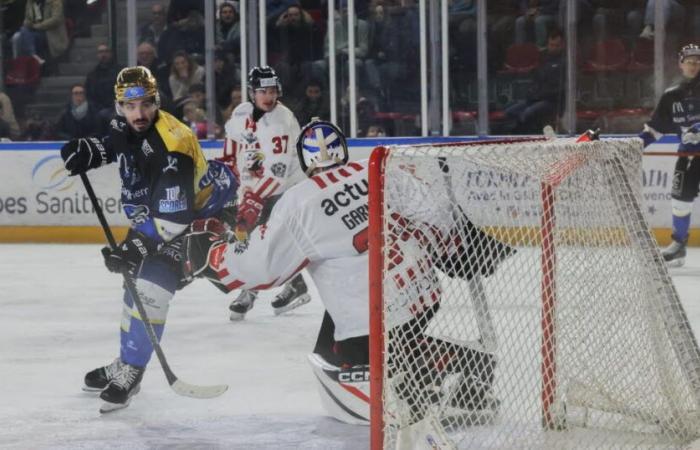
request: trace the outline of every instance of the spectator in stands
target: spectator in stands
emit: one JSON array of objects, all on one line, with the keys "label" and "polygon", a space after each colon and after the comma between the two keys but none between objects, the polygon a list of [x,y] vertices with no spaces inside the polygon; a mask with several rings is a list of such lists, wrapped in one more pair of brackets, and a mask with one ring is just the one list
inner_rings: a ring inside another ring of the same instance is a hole
[{"label": "spectator in stands", "polygon": [[[489,55],[488,62],[490,68],[501,67],[507,48],[513,41],[516,17],[519,12],[521,0],[500,0],[487,2],[487,27],[489,47]],[[476,0],[455,1],[449,10],[450,33],[454,40],[452,45],[455,56],[463,66],[475,67],[476,55],[476,33],[477,29],[476,12]]]},{"label": "spectator in stands", "polygon": [[411,72],[410,68],[419,66],[418,43],[418,19],[417,10],[413,7],[394,8],[388,10],[381,4],[377,4],[372,7],[369,24],[371,45],[368,57],[365,64],[368,92],[376,97],[385,109],[391,109],[392,97],[392,89],[400,80],[404,80]]},{"label": "spectator in stands", "polygon": [[198,139],[207,139],[207,124],[205,112],[196,106],[195,102],[191,101],[187,101],[184,105],[183,110],[183,116],[182,121],[190,127]]},{"label": "spectator in stands", "polygon": [[591,17],[592,31],[593,38],[597,41],[618,37],[623,38],[628,38],[632,41],[636,38],[642,27],[644,6],[646,0],[627,0],[623,3],[618,0],[588,0],[592,11],[588,11]]},{"label": "spectator in stands", "polygon": [[[679,24],[684,22],[685,9],[679,0],[666,0],[662,2],[662,20],[667,26],[669,22]],[[647,0],[644,15],[644,27],[640,35],[640,37],[647,39],[652,39],[654,35],[655,0]]]},{"label": "spectator in stands", "polygon": [[51,133],[51,124],[46,120],[41,119],[37,113],[33,111],[27,113],[28,117],[24,124],[20,138],[20,140],[27,141],[36,141],[51,140],[53,137]]},{"label": "spectator in stands", "polygon": [[[336,69],[341,73],[348,73],[348,62],[349,48],[348,50],[347,7],[346,0],[341,0],[341,6],[336,12],[334,21],[335,23],[335,39]],[[369,48],[369,26],[366,20],[357,18],[355,24],[355,35],[356,39],[355,56],[356,71],[361,74],[364,73],[364,61],[367,56]],[[326,38],[324,49],[324,59],[317,60],[313,62],[313,76],[318,79],[325,79],[328,73],[328,62],[329,52],[328,41]],[[348,127],[343,127],[343,129],[348,129]]]},{"label": "spectator in stands", "polygon": [[143,26],[141,28],[139,32],[139,42],[150,42],[154,47],[158,46],[161,36],[167,27],[165,10],[162,4],[154,4],[151,8],[151,21]]},{"label": "spectator in stands", "polygon": [[505,115],[514,122],[511,132],[516,134],[527,133],[541,133],[544,126],[554,121],[563,108],[564,104],[564,90],[566,73],[565,66],[564,37],[562,31],[555,28],[550,30],[547,40],[547,48],[542,52],[541,63],[534,73],[533,86],[530,94],[527,99],[518,101],[506,108]]},{"label": "spectator in stands", "polygon": [[158,54],[164,61],[171,61],[177,51],[185,51],[193,57],[203,59],[204,49],[204,31],[203,2],[199,1],[185,0],[181,1],[179,8],[175,4],[176,0],[172,0],[168,14],[168,28],[162,33],[158,46]]},{"label": "spectator in stands", "polygon": [[228,122],[234,109],[241,103],[242,99],[241,90],[240,85],[236,85],[231,88],[229,95],[229,104],[223,109],[222,114],[224,123]]},{"label": "spectator in stands", "polygon": [[278,18],[270,31],[270,41],[271,53],[276,55],[275,68],[280,77],[290,89],[284,93],[297,97],[304,94],[298,87],[303,87],[301,81],[305,75],[309,73],[309,69],[312,62],[322,57],[322,47],[323,37],[319,28],[310,15],[297,4],[288,7]]},{"label": "spectator in stands", "polygon": [[152,43],[147,41],[139,44],[137,48],[137,64],[148,68],[156,79],[158,83],[159,89],[162,87],[165,89],[169,88],[168,80],[169,76],[169,69],[166,64],[157,57],[156,49]]},{"label": "spectator in stands", "polygon": [[59,139],[65,140],[96,135],[100,129],[99,119],[96,110],[90,104],[86,96],[86,90],[82,84],[74,84],[71,89],[71,99],[61,116],[56,126],[56,134]]},{"label": "spectator in stands", "polygon": [[229,2],[224,2],[219,7],[219,16],[215,30],[215,44],[218,48],[223,49],[226,53],[238,54],[240,46],[240,23],[238,15],[233,4]]},{"label": "spectator in stands", "polygon": [[233,86],[240,83],[240,66],[231,64],[223,51],[219,50],[215,52],[214,61],[214,74],[215,80],[216,102],[220,109],[226,108],[230,101],[230,93]]},{"label": "spectator in stands", "polygon": [[3,92],[0,92],[0,123],[5,124],[2,126],[8,130],[4,133],[2,137],[8,137],[13,140],[17,140],[20,136],[20,128],[16,119],[11,99],[8,95]]},{"label": "spectator in stands", "polygon": [[280,15],[284,13],[289,7],[293,5],[298,4],[298,0],[267,0],[266,5],[266,19],[268,24],[273,24],[276,22]]},{"label": "spectator in stands", "polygon": [[27,0],[23,25],[12,37],[14,57],[26,55],[35,57],[42,65],[46,58],[56,58],[63,54],[69,43],[65,25],[63,6],[63,0]]},{"label": "spectator in stands", "polygon": [[[182,100],[183,104],[193,103],[198,108],[202,110],[206,117],[208,111],[206,90],[204,85],[200,83],[197,83],[190,86],[188,90],[188,96]],[[223,125],[223,119],[220,110],[215,106],[215,122]],[[182,116],[184,117],[184,108]]]},{"label": "spectator in stands", "polygon": [[189,19],[193,13],[198,14],[203,17],[204,15],[204,3],[200,0],[170,0],[167,17],[168,24],[181,24]]},{"label": "spectator in stands", "polygon": [[299,123],[309,123],[313,117],[317,117],[323,120],[330,120],[330,109],[329,104],[323,93],[322,82],[312,79],[306,83],[305,94],[303,98],[294,108],[295,115]]},{"label": "spectator in stands", "polygon": [[204,79],[204,68],[199,65],[186,51],[179,51],[174,54],[171,66],[171,72],[169,78],[169,84],[173,101],[177,104],[180,99],[188,95],[188,91],[191,85],[199,83],[203,85]]},{"label": "spectator in stands", "polygon": [[97,64],[87,75],[84,83],[88,100],[98,111],[107,108],[112,109],[114,105],[113,102],[113,87],[115,83],[117,75],[120,69],[113,57],[112,49],[106,44],[102,43],[97,46]]},{"label": "spectator in stands", "polygon": [[[560,0],[519,0],[519,14],[515,21],[515,43],[523,43],[529,41],[533,41],[539,48],[544,49],[547,45],[549,29],[556,24],[557,19],[559,12],[559,4]],[[527,39],[529,30],[534,30],[534,39]]]},{"label": "spectator in stands", "polygon": [[368,126],[367,132],[365,137],[370,138],[383,137],[387,136],[385,128],[381,125],[377,124],[373,124]]}]

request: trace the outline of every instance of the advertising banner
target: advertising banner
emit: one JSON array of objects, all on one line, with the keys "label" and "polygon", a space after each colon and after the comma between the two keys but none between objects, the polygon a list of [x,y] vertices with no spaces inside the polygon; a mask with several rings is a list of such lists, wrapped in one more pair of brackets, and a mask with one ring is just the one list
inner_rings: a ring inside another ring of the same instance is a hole
[{"label": "advertising banner", "polygon": [[[49,142],[0,143],[0,227],[43,227],[100,226],[79,178],[67,176],[59,154],[61,143]],[[644,156],[642,178],[644,211],[653,228],[671,228],[671,199],[670,194],[675,156]],[[89,177],[99,198],[110,226],[128,226],[120,202],[120,184],[115,166],[109,165],[89,172]],[[376,145],[398,145],[417,141],[409,138],[396,138],[379,140],[349,139],[351,159],[367,158]],[[502,207],[507,194],[491,183],[488,176],[476,176],[470,186],[471,192],[466,194],[484,200],[485,204],[498,198]],[[203,141],[202,146],[208,159],[221,156],[223,141]],[[649,148],[656,152],[674,152],[678,143],[673,138],[666,137]],[[441,138],[440,142],[460,140],[465,138]],[[694,205],[695,218],[700,212],[700,203]]]}]

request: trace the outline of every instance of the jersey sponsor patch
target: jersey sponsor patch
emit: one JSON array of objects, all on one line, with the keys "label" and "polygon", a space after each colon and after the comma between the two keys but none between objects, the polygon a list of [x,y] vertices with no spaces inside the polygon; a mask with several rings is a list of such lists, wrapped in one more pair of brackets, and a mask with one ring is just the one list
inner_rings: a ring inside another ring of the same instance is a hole
[{"label": "jersey sponsor patch", "polygon": [[123,207],[126,215],[132,224],[137,225],[145,224],[149,217],[150,211],[147,205],[142,205],[124,204]]},{"label": "jersey sponsor patch", "polygon": [[166,194],[166,198],[159,200],[159,212],[164,213],[172,213],[187,210],[187,200],[185,195],[180,190],[179,185],[165,189]]},{"label": "jersey sponsor patch", "polygon": [[146,139],[145,140],[144,138],[143,143],[141,148],[144,155],[145,156],[147,156],[155,152]]},{"label": "jersey sponsor patch", "polygon": [[162,169],[162,173],[166,173],[167,171],[171,170],[176,173],[178,172],[177,162],[178,162],[177,158],[169,155],[167,157],[168,164]]},{"label": "jersey sponsor patch", "polygon": [[280,178],[284,178],[286,172],[287,166],[283,163],[279,162],[274,164],[270,167],[271,172],[277,177]]}]

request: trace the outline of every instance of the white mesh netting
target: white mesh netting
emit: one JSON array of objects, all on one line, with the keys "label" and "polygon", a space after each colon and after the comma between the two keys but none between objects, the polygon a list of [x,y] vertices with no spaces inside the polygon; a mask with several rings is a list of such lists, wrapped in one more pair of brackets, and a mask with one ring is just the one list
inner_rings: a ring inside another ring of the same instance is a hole
[{"label": "white mesh netting", "polygon": [[633,138],[580,143],[561,139],[554,141],[391,148],[385,164],[384,189],[384,384],[383,388],[384,448],[424,448],[431,444],[469,448],[602,448],[679,447],[700,437],[700,353],[672,283],[640,209],[641,142]]}]

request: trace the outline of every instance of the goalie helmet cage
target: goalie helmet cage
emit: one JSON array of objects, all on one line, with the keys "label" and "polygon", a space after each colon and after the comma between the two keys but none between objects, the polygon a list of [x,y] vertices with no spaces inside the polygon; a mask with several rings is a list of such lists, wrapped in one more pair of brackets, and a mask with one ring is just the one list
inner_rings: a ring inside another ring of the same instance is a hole
[{"label": "goalie helmet cage", "polygon": [[378,147],[371,156],[369,174],[371,448],[681,448],[700,437],[700,351],[678,296],[640,207],[641,140],[615,139],[578,143],[571,139],[516,139],[461,144]]}]

